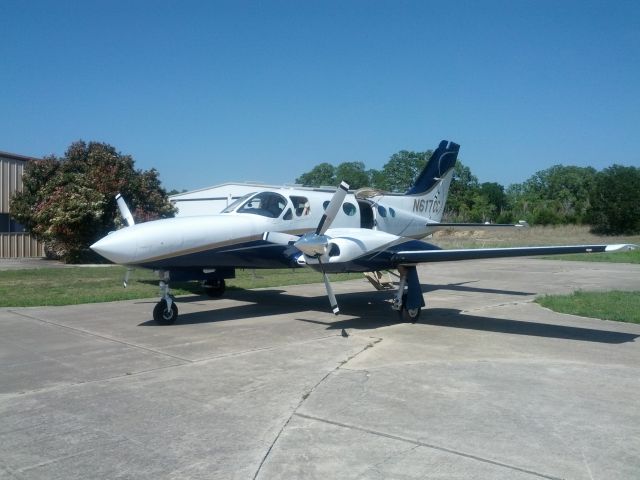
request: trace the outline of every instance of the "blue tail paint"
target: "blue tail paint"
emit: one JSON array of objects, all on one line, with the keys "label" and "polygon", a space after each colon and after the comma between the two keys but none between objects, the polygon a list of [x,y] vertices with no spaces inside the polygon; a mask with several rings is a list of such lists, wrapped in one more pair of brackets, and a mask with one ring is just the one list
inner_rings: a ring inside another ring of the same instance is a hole
[{"label": "blue tail paint", "polygon": [[439,179],[443,177],[447,172],[455,166],[460,146],[455,143],[442,140],[439,145],[430,158],[425,167],[419,175],[414,184],[406,193],[408,195],[413,195],[425,193],[435,186]]}]

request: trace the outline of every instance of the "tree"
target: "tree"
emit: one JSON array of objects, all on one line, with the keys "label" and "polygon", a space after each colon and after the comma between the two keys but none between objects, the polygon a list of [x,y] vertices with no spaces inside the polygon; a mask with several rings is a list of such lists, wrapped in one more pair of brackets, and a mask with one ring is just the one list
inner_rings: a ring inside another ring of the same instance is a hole
[{"label": "tree", "polygon": [[593,187],[597,170],[591,167],[584,167],[555,165],[545,170],[539,171],[522,184],[511,186],[508,192],[509,200],[515,214],[534,223],[543,224],[572,223],[583,223],[586,219],[586,214],[589,207],[590,193]]},{"label": "tree", "polygon": [[589,217],[594,232],[609,234],[636,234],[640,232],[640,168],[623,166],[615,164],[605,169],[597,174],[595,184],[590,197]]},{"label": "tree", "polygon": [[314,187],[326,186],[335,184],[335,166],[325,162],[316,166],[309,172],[303,174],[294,181],[305,186]]},{"label": "tree", "polygon": [[474,221],[471,217],[471,213],[473,209],[474,201],[479,192],[477,177],[471,173],[470,169],[459,160],[455,163],[453,179],[451,183],[446,207],[445,218],[456,221]]},{"label": "tree", "polygon": [[53,256],[73,263],[95,258],[87,247],[98,239],[122,225],[115,198],[119,192],[125,197],[136,220],[143,221],[172,216],[175,210],[168,201],[166,192],[161,186],[157,171],[153,169],[147,171],[135,170],[132,156],[119,154],[114,147],[104,143],[79,141],[72,144],[61,159],[51,156],[42,160],[27,163],[23,177],[23,191],[15,194],[11,203],[11,215],[24,225],[35,237],[44,241],[47,251]]},{"label": "tree", "polygon": [[362,162],[342,162],[335,170],[335,179],[337,182],[344,181],[349,184],[350,188],[355,190],[370,185],[370,179],[368,174],[365,169],[365,164]]},{"label": "tree", "polygon": [[408,190],[424,167],[431,156],[433,152],[429,150],[425,152],[416,152],[403,150],[392,155],[389,160],[384,166],[380,175],[373,171],[371,177],[377,181],[373,186],[380,189],[393,192],[404,192]]},{"label": "tree", "polygon": [[505,209],[507,205],[505,191],[504,187],[500,184],[496,182],[485,182],[479,185],[479,190],[481,195],[485,196],[490,205],[492,205],[495,212],[501,213],[503,209]]}]

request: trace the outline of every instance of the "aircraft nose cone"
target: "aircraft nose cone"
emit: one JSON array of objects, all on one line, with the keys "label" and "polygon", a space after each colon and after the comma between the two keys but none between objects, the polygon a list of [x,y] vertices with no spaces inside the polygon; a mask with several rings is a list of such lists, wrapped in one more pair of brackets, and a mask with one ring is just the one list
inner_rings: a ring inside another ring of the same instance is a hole
[{"label": "aircraft nose cone", "polygon": [[135,244],[132,245],[128,238],[128,235],[123,235],[124,230],[122,231],[113,232],[99,240],[90,246],[91,249],[105,258],[115,263],[121,264],[125,264],[131,261],[135,250]]}]

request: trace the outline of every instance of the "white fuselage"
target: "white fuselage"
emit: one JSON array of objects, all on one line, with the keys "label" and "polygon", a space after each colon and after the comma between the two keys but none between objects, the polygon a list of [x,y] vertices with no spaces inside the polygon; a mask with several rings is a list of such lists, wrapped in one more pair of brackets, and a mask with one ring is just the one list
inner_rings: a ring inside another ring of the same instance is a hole
[{"label": "white fuselage", "polygon": [[[288,260],[282,253],[285,247],[263,241],[264,232],[280,232],[292,235],[299,235],[315,230],[334,192],[327,190],[281,188],[253,192],[238,200],[218,215],[171,218],[138,224],[113,232],[91,246],[94,250],[115,263],[142,266],[159,269],[222,266],[267,268],[287,265]],[[449,171],[430,191],[417,195],[384,194],[376,192],[366,195],[362,192],[348,193],[332,225],[332,228],[365,228],[411,238],[422,238],[430,233],[429,225],[438,222],[441,218],[453,172]]]}]

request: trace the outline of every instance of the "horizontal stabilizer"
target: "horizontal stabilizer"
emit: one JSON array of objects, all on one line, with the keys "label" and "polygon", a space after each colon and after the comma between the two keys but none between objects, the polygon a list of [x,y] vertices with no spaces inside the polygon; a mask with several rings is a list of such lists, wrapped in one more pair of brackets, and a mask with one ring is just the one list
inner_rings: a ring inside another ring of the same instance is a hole
[{"label": "horizontal stabilizer", "polygon": [[521,221],[515,224],[501,224],[479,223],[430,223],[426,226],[432,231],[451,230],[478,230],[498,228],[526,228],[530,226],[526,221]]}]

